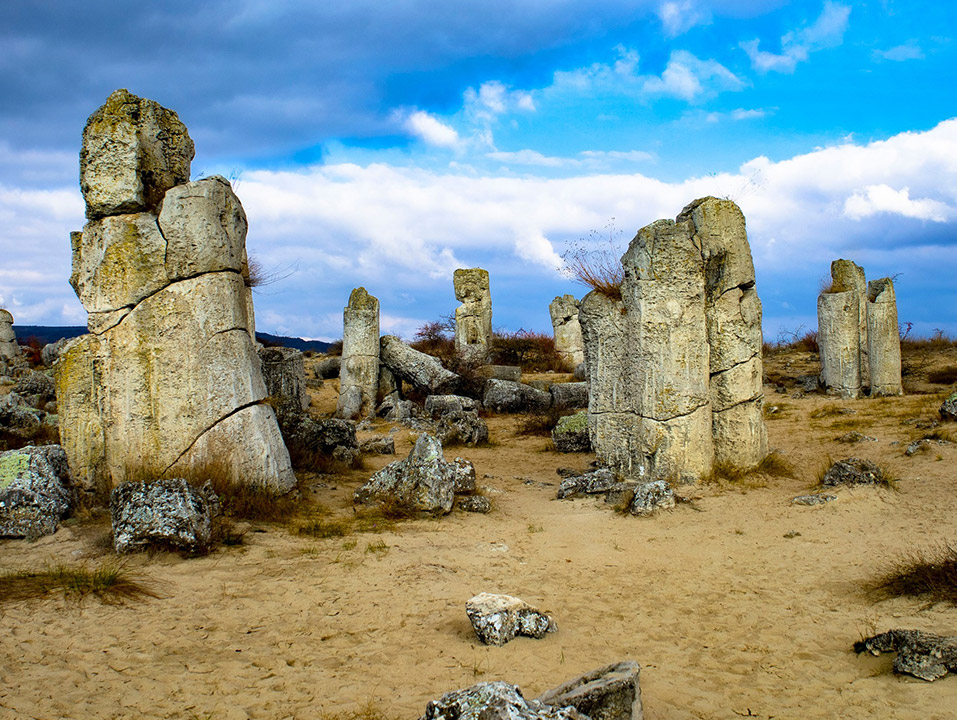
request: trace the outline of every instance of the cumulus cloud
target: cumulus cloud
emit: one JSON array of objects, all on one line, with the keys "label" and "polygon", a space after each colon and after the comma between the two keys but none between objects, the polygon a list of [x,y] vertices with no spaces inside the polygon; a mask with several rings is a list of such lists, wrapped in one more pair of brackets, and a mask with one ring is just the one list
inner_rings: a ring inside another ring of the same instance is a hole
[{"label": "cumulus cloud", "polygon": [[882,213],[942,223],[954,216],[954,209],[944,202],[926,198],[913,200],[910,196],[910,189],[906,187],[897,190],[885,184],[867,186],[847,199],[844,204],[844,214],[855,221]]},{"label": "cumulus cloud", "polygon": [[688,51],[679,50],[672,53],[665,69],[660,76],[647,78],[644,83],[644,92],[672,96],[692,102],[714,94],[719,90],[739,90],[746,86],[744,82],[733,73],[715,60],[701,60]]},{"label": "cumulus cloud", "polygon": [[924,59],[925,55],[920,47],[917,43],[912,41],[906,44],[899,45],[885,50],[875,50],[874,53],[875,58],[897,62],[912,60]]},{"label": "cumulus cloud", "polygon": [[684,33],[693,27],[709,23],[711,16],[707,9],[701,7],[691,0],[669,0],[660,4],[657,9],[657,14],[668,37],[675,37]]},{"label": "cumulus cloud", "polygon": [[430,145],[439,147],[454,148],[460,143],[459,135],[455,129],[443,123],[434,116],[424,111],[418,110],[407,115],[404,124],[405,128],[412,134],[418,137]]},{"label": "cumulus cloud", "polygon": [[798,63],[807,60],[811,52],[840,45],[848,25],[851,7],[828,0],[825,0],[822,12],[815,22],[804,28],[786,33],[781,39],[781,54],[760,50],[760,40],[756,39],[739,43],[740,47],[747,53],[755,70],[763,73],[770,72],[793,73]]}]

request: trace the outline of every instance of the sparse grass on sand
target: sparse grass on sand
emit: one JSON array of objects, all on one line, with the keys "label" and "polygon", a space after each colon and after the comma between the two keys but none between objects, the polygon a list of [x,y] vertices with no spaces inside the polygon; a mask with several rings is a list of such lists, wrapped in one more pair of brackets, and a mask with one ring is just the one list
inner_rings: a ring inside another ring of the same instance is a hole
[{"label": "sparse grass on sand", "polygon": [[418,516],[416,512],[393,502],[385,502],[354,508],[351,515],[332,515],[331,511],[320,505],[314,507],[312,517],[298,525],[296,529],[298,534],[323,539],[345,537],[354,533],[370,533],[393,532],[397,530],[397,521],[411,519]]},{"label": "sparse grass on sand", "polygon": [[374,701],[370,700],[364,704],[359,706],[353,711],[342,711],[334,713],[324,711],[320,711],[318,715],[319,720],[393,720]]},{"label": "sparse grass on sand", "polygon": [[948,602],[957,607],[957,545],[946,544],[922,551],[912,551],[893,562],[889,569],[876,579],[867,584],[867,591],[884,598],[903,597],[915,597],[938,602]]},{"label": "sparse grass on sand", "polygon": [[766,487],[769,478],[778,477],[794,477],[794,468],[790,461],[779,452],[770,452],[757,466],[750,468],[742,468],[725,464],[716,464],[710,475],[702,480],[706,483],[720,486],[728,484],[738,489],[748,490]]},{"label": "sparse grass on sand", "polygon": [[156,588],[148,578],[117,563],[107,563],[95,568],[58,564],[41,571],[13,571],[0,574],[0,603],[26,600],[44,597],[61,590],[64,596],[79,599],[92,595],[107,603],[117,603],[125,601],[160,597]]}]

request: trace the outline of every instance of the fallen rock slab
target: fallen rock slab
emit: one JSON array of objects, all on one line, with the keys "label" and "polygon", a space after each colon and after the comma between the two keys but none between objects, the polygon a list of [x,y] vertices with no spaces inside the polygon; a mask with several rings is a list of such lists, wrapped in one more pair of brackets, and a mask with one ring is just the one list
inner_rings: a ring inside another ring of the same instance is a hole
[{"label": "fallen rock slab", "polygon": [[75,506],[76,498],[64,450],[57,444],[36,447],[30,446],[0,453],[0,537],[20,537],[35,538],[56,532],[60,521]]},{"label": "fallen rock slab", "polygon": [[575,409],[588,407],[589,395],[588,382],[571,382],[569,383],[560,383],[552,384],[549,388],[552,400],[552,406],[559,409]]},{"label": "fallen rock slab", "polygon": [[424,388],[433,394],[444,394],[453,390],[459,383],[459,376],[443,367],[436,358],[411,348],[395,336],[386,335],[380,339],[380,362],[388,368],[394,375],[418,388]]},{"label": "fallen rock slab", "polygon": [[624,661],[599,668],[568,681],[538,697],[537,701],[554,707],[561,708],[570,706],[594,720],[643,720],[643,714],[639,681],[640,665],[633,661]]},{"label": "fallen rock slab", "polygon": [[821,485],[830,487],[840,485],[865,485],[886,484],[887,481],[881,468],[873,462],[855,457],[851,457],[834,463],[826,472],[821,481]]},{"label": "fallen rock slab", "polygon": [[478,637],[484,644],[502,646],[519,635],[540,639],[547,633],[557,632],[557,625],[551,617],[535,609],[522,600],[513,596],[487,593],[482,593],[471,598],[466,604],[466,612]]},{"label": "fallen rock slab", "polygon": [[551,404],[551,394],[521,383],[505,380],[490,379],[486,382],[483,400],[483,404],[486,409],[500,413],[508,413],[531,412],[548,409]]},{"label": "fallen rock slab", "polygon": [[837,496],[828,494],[808,494],[793,497],[790,502],[795,505],[810,506],[814,506],[828,503],[837,499]]},{"label": "fallen rock slab", "polygon": [[202,552],[209,548],[212,538],[212,518],[219,510],[218,500],[209,483],[201,489],[194,488],[183,478],[163,479],[150,482],[127,482],[119,485],[111,492],[110,507],[116,553],[122,553],[149,546],[167,547],[192,553]]},{"label": "fallen rock slab", "polygon": [[544,704],[534,700],[526,700],[518,687],[501,681],[480,683],[468,688],[447,693],[437,700],[430,701],[421,720],[587,720],[587,716],[583,716],[574,707],[558,708]]},{"label": "fallen rock slab", "polygon": [[895,672],[908,674],[927,681],[933,681],[945,676],[950,672],[957,672],[957,637],[952,636],[948,637],[918,630],[907,630],[895,629],[865,639],[855,643],[854,649],[856,653],[868,652],[875,656],[887,652],[897,652],[893,665]]},{"label": "fallen rock slab", "polygon": [[600,494],[612,490],[618,483],[615,475],[609,468],[599,468],[595,470],[580,474],[567,476],[561,481],[557,494],[557,499],[567,499],[583,494]]}]

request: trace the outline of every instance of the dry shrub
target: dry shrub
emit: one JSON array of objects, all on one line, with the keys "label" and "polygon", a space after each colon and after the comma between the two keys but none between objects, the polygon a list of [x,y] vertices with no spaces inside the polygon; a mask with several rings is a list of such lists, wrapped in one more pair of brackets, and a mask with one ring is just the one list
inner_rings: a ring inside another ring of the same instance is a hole
[{"label": "dry shrub", "polygon": [[380,503],[354,508],[351,515],[331,515],[328,510],[320,506],[312,518],[297,527],[298,534],[323,539],[349,536],[354,533],[371,533],[392,532],[397,529],[396,521],[418,517],[418,513],[393,501],[386,501]]},{"label": "dry shrub", "polygon": [[776,343],[764,343],[764,349],[766,354],[786,350],[819,353],[818,334],[817,330],[805,330],[803,324],[792,331],[788,330],[780,330]]},{"label": "dry shrub", "polygon": [[588,239],[581,238],[562,254],[563,266],[562,270],[567,277],[615,300],[620,300],[624,273],[621,258],[628,247],[623,238],[623,232],[615,226],[615,218],[611,218],[602,231],[591,230]]},{"label": "dry shrub", "polygon": [[522,422],[516,430],[516,434],[528,436],[551,436],[552,431],[556,426],[561,418],[565,416],[575,414],[575,410],[561,410],[551,407],[550,408],[530,413],[525,416]]},{"label": "dry shrub", "polygon": [[22,340],[17,340],[20,346],[26,360],[32,368],[39,368],[43,366],[42,355],[42,351],[44,344],[40,339],[35,336],[30,336]]},{"label": "dry shrub", "polygon": [[332,341],[329,345],[325,352],[326,356],[342,356],[343,342],[341,338]]},{"label": "dry shrub", "polygon": [[520,366],[526,372],[570,372],[575,370],[557,353],[553,335],[520,329],[514,333],[500,332],[493,335],[491,352],[493,364]]},{"label": "dry shrub", "polygon": [[867,585],[868,590],[883,597],[917,597],[935,601],[942,601],[957,605],[957,545],[943,544],[924,551],[913,551],[900,557],[878,578]]},{"label": "dry shrub", "polygon": [[45,597],[59,590],[64,596],[79,599],[92,595],[107,603],[117,603],[127,600],[135,600],[160,597],[156,586],[146,577],[128,569],[123,564],[107,563],[96,568],[58,564],[41,571],[14,571],[0,575],[0,602],[19,601]]},{"label": "dry shrub", "polygon": [[948,385],[957,383],[957,366],[948,366],[928,373],[928,382],[935,384]]},{"label": "dry shrub", "polygon": [[438,358],[446,368],[455,355],[454,338],[454,320],[447,316],[439,320],[428,322],[421,326],[415,333],[413,341],[410,346],[419,351]]}]

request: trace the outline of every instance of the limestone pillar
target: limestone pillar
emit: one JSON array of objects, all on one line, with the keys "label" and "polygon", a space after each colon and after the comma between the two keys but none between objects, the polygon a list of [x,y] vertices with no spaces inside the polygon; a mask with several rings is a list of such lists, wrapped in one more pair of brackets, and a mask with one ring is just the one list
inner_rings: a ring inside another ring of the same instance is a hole
[{"label": "limestone pillar", "polygon": [[463,303],[455,311],[455,348],[462,355],[482,361],[487,360],[491,348],[492,332],[492,311],[488,271],[480,268],[458,269],[454,272],[454,287],[456,299]]},{"label": "limestone pillar", "polygon": [[855,290],[845,290],[840,292],[825,292],[818,297],[818,338],[821,367],[821,380],[827,391],[848,398],[858,398],[862,390],[860,363],[859,295]]},{"label": "limestone pillar", "polygon": [[310,404],[306,386],[303,353],[297,349],[282,347],[260,347],[258,351],[263,377],[268,394],[274,407],[281,411],[300,413],[306,410]]},{"label": "limestone pillar", "polygon": [[871,396],[903,395],[901,372],[901,357],[900,340],[895,292],[892,280],[888,277],[868,282],[866,310],[868,353],[870,368]]},{"label": "limestone pillar", "polygon": [[11,313],[4,309],[0,309],[0,363],[4,363],[20,356],[22,352],[20,347],[17,342],[15,332],[12,327],[14,319]]},{"label": "limestone pillar", "polygon": [[566,364],[573,368],[584,362],[584,353],[581,326],[579,320],[579,311],[580,303],[574,296],[567,294],[555,298],[549,306],[549,310],[553,326],[554,341],[556,351]]},{"label": "limestone pillar", "polygon": [[866,387],[870,384],[868,350],[866,309],[867,293],[867,282],[865,276],[865,270],[852,261],[844,259],[839,259],[832,262],[831,267],[831,276],[832,280],[830,291],[834,293],[849,291],[853,292],[857,295],[858,309],[857,321],[859,340],[861,388]]},{"label": "limestone pillar", "polygon": [[733,201],[710,197],[697,200],[684,208],[677,220],[689,220],[694,226],[696,244],[701,248],[705,281],[705,312],[709,350],[709,379],[715,463],[736,468],[750,468],[760,463],[767,455],[767,433],[763,416],[763,359],[762,310],[755,286],[755,277],[744,215]]},{"label": "limestone pillar", "polygon": [[379,302],[362,287],[353,290],[350,296],[348,306],[344,308],[343,348],[340,368],[339,393],[337,417],[348,419],[366,418],[374,414],[379,380]]},{"label": "limestone pillar", "polygon": [[82,233],[71,233],[72,271],[70,281],[87,312],[89,333],[66,347],[56,367],[61,441],[80,489],[101,497],[119,482],[145,474],[170,477],[214,467],[234,480],[285,493],[296,484],[273,410],[266,402],[266,391],[249,326],[242,264],[245,257],[246,216],[228,181],[217,176],[189,183],[193,144],[175,112],[119,89],[89,119],[83,133],[79,175],[89,218]]}]

